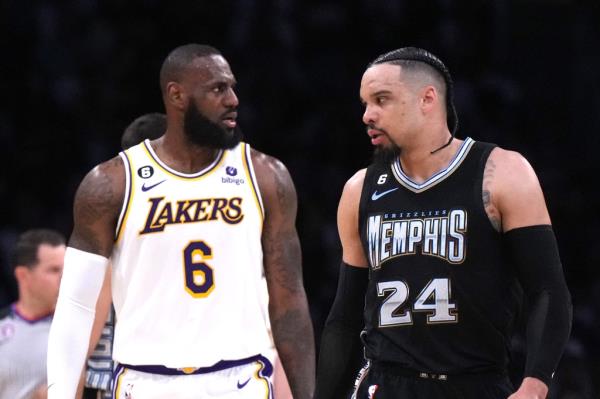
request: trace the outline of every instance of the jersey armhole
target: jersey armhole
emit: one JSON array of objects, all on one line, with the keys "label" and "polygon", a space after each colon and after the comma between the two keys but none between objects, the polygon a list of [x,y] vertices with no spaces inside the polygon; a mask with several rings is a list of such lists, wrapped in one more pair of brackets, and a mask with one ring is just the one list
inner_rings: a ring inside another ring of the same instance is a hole
[{"label": "jersey armhole", "polygon": [[247,177],[251,184],[250,184],[259,212],[261,216],[261,222],[264,221],[264,206],[258,183],[255,176],[254,169],[250,152],[251,148],[247,143],[243,143],[244,147],[242,150],[243,162]]},{"label": "jersey armhole", "polygon": [[131,171],[132,170],[131,163],[127,155],[126,151],[119,152],[119,155],[124,163],[125,175],[125,184],[126,182],[125,190],[126,196],[125,194],[119,218],[117,224],[115,232],[115,243],[120,239],[121,233],[126,222],[130,207],[133,195],[132,191],[133,183],[133,177]]}]

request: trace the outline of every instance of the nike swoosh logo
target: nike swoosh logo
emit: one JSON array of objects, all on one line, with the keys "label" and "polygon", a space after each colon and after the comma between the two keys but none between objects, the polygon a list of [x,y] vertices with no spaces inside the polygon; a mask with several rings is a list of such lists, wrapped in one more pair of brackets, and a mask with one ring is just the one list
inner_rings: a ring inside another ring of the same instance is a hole
[{"label": "nike swoosh logo", "polygon": [[248,378],[244,383],[240,384],[238,380],[237,384],[237,388],[240,389],[241,389],[247,385],[251,378]]},{"label": "nike swoosh logo", "polygon": [[166,179],[164,180],[149,186],[146,186],[145,183],[142,185],[142,191],[144,192],[148,191],[157,186],[166,181]]},{"label": "nike swoosh logo", "polygon": [[371,199],[373,201],[375,201],[389,193],[390,193],[398,189],[398,187],[379,193],[376,192],[378,191],[373,192]]}]

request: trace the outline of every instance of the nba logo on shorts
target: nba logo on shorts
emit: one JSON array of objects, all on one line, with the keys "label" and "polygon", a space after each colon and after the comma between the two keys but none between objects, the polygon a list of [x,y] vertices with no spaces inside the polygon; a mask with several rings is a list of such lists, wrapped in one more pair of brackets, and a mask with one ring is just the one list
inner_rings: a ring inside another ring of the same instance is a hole
[{"label": "nba logo on shorts", "polygon": [[369,399],[373,399],[376,392],[378,388],[378,385],[370,385],[368,389],[368,397]]},{"label": "nba logo on shorts", "polygon": [[133,384],[130,383],[128,384],[127,385],[124,393],[125,399],[132,399],[132,396]]}]

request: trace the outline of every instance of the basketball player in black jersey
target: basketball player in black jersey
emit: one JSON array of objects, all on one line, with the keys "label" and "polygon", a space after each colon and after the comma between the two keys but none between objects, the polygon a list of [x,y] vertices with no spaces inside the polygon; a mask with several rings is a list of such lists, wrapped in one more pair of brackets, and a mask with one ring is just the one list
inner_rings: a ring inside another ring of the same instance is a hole
[{"label": "basketball player in black jersey", "polygon": [[[347,397],[347,375],[353,348],[360,348],[359,333],[367,362],[356,380],[353,397],[362,399],[413,398],[546,398],[550,382],[571,330],[571,303],[542,190],[533,169],[520,154],[468,138],[464,140],[454,139],[458,121],[452,99],[452,79],[440,59],[422,49],[408,47],[381,55],[366,68],[359,93],[365,108],[363,119],[372,143],[377,147],[376,162],[355,174],[344,187],[338,210],[338,225],[343,251],[338,291],[323,333],[318,370],[316,399]],[[527,319],[527,362],[521,386],[513,388],[507,376],[510,336],[524,294],[530,304]]]}]

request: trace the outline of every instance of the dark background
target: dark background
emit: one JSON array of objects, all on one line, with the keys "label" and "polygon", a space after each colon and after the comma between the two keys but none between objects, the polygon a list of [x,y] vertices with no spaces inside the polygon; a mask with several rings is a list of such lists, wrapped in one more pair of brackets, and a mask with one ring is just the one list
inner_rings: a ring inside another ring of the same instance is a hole
[{"label": "dark background", "polygon": [[[598,168],[593,158],[599,143],[600,123],[600,8],[596,0],[393,1],[389,0],[325,1],[276,0],[146,1],[105,0],[51,1],[0,1],[1,88],[0,105],[0,272],[0,306],[15,299],[16,292],[6,260],[17,234],[30,227],[51,227],[70,234],[72,200],[77,185],[89,168],[117,154],[123,128],[142,113],[163,111],[157,76],[164,57],[176,46],[191,42],[211,44],[222,50],[239,82],[240,122],[248,142],[260,150],[276,156],[286,164],[296,184],[299,198],[298,228],[303,247],[305,279],[317,341],[334,294],[341,251],[335,223],[336,206],[344,183],[354,172],[368,164],[372,149],[361,121],[362,109],[358,97],[359,81],[367,63],[383,52],[407,45],[423,47],[438,55],[448,65],[456,83],[456,103],[461,123],[458,136],[494,142],[524,154],[538,172],[553,222],[574,304],[573,333],[555,383],[553,398],[597,398],[600,363],[600,275],[596,184]],[[521,341],[515,339],[515,371],[518,375]]]}]

